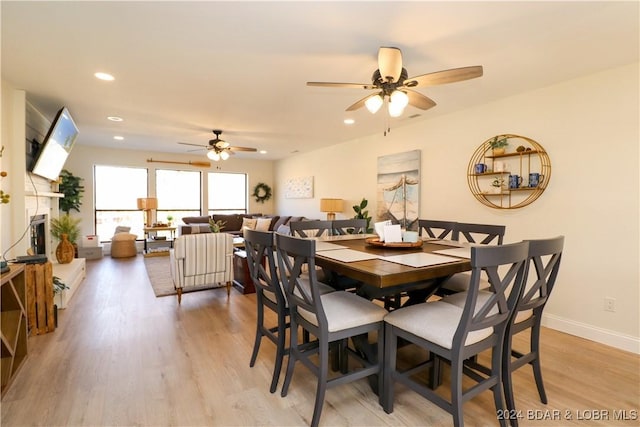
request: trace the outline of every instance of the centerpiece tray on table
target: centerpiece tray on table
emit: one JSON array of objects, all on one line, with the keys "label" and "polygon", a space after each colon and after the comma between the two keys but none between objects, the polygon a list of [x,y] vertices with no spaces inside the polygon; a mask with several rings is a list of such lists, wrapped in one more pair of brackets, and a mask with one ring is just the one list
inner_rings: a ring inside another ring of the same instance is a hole
[{"label": "centerpiece tray on table", "polygon": [[388,248],[404,249],[417,248],[422,247],[423,242],[420,238],[417,242],[381,242],[379,237],[372,237],[364,239],[366,243],[372,246]]}]

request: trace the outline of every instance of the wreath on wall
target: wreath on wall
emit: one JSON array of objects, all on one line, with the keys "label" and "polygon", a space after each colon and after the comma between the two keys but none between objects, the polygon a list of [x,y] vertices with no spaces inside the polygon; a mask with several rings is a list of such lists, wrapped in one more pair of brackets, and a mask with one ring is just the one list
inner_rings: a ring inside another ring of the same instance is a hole
[{"label": "wreath on wall", "polygon": [[261,182],[257,184],[254,188],[253,194],[252,194],[256,202],[263,203],[271,198],[272,194],[272,188],[266,184]]}]

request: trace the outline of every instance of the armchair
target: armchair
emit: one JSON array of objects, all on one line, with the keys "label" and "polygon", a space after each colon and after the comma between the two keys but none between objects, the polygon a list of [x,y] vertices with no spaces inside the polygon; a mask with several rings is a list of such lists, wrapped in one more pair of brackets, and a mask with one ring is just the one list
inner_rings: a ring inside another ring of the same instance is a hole
[{"label": "armchair", "polygon": [[174,248],[170,252],[171,275],[178,297],[178,303],[181,304],[181,297],[184,289],[193,288],[227,287],[227,293],[229,297],[233,275],[233,235],[226,233],[207,233],[179,236],[174,243]]}]

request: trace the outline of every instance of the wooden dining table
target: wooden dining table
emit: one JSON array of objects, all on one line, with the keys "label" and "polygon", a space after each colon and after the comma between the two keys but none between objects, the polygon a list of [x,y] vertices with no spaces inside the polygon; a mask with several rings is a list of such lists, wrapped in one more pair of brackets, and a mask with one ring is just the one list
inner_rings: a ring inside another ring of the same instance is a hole
[{"label": "wooden dining table", "polygon": [[[456,258],[450,262],[419,267],[414,267],[378,258],[347,262],[334,259],[329,256],[331,251],[321,251],[317,250],[315,259],[316,265],[333,272],[351,278],[375,288],[379,288],[379,295],[394,295],[401,288],[403,292],[424,288],[424,283],[430,281],[434,290],[447,278],[454,274],[471,270],[470,258]],[[420,252],[431,254],[435,251],[459,247],[455,242],[424,240],[420,247],[387,247],[375,246],[367,242],[367,237],[355,238],[351,237],[347,239],[329,238],[324,240],[356,251],[380,257],[389,257]]]}]

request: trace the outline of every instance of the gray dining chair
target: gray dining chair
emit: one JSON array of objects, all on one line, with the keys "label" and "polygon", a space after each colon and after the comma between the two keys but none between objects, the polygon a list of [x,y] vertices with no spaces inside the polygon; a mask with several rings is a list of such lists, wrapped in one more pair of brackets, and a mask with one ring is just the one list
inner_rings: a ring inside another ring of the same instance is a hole
[{"label": "gray dining chair", "polygon": [[427,237],[441,239],[449,239],[453,240],[453,236],[456,222],[452,221],[448,221],[424,219],[418,219],[418,228],[419,236],[423,237],[425,233]]},{"label": "gray dining chair", "polygon": [[367,219],[362,219],[352,218],[354,219],[332,220],[332,235],[366,234],[367,223]]},{"label": "gray dining chair", "polygon": [[[276,234],[276,244],[280,274],[290,306],[290,350],[282,393],[283,397],[287,395],[293,376],[295,364],[299,361],[318,378],[313,415],[310,426],[315,427],[319,424],[325,395],[327,388],[362,379],[374,375],[378,375],[377,389],[382,390],[383,317],[388,313],[381,307],[350,292],[338,291],[321,295],[315,269],[315,240]],[[348,346],[348,338],[376,332],[378,349],[377,360],[367,360],[360,356],[358,352]],[[340,370],[330,379],[328,375],[330,346],[341,349]],[[317,338],[309,342],[298,342],[298,328]],[[349,371],[349,358],[357,363],[360,368]],[[303,279],[304,266],[308,266],[308,287]]]},{"label": "gray dining chair", "polygon": [[[288,325],[289,309],[277,272],[274,251],[274,233],[244,229],[243,233],[247,258],[247,263],[252,281],[256,290],[257,316],[255,340],[250,362],[250,367],[254,366],[257,358],[262,338],[266,337],[276,345],[276,352],[274,369],[270,388],[270,392],[274,393],[277,387],[284,357],[288,350],[285,342]],[[276,315],[277,321],[276,325],[271,327],[265,326],[265,308],[270,310]]]},{"label": "gray dining chair", "polygon": [[[505,332],[502,366],[503,372],[502,376],[507,407],[509,415],[517,414],[513,390],[512,372],[524,366],[531,364],[539,396],[542,403],[548,403],[543,381],[540,360],[540,330],[543,311],[556,281],[560,266],[564,243],[564,235],[553,238],[534,240],[529,240],[528,266],[521,297],[518,300]],[[513,348],[513,336],[529,330],[529,349],[527,353],[521,353]],[[444,302],[463,307],[466,301],[466,292],[462,292],[445,297]],[[518,423],[518,417],[510,417],[511,425],[517,427]],[[486,372],[488,368],[475,364],[476,369]],[[481,290],[479,298],[486,298],[490,295]]]},{"label": "gray dining chair", "polygon": [[291,221],[289,224],[291,231],[291,235],[305,238],[312,237],[330,236],[332,231],[332,221],[320,220],[305,220],[303,221]]},{"label": "gray dining chair", "polygon": [[[427,302],[392,311],[385,318],[384,387],[382,399],[384,410],[388,413],[393,412],[395,383],[401,383],[453,415],[454,426],[463,426],[463,403],[489,388],[493,393],[496,412],[504,411],[502,376],[502,353],[506,328],[521,292],[527,264],[528,241],[508,245],[471,247],[471,261],[472,271],[464,308],[441,301]],[[429,352],[430,358],[426,363],[422,361],[416,366],[401,370],[397,370],[397,352],[399,339],[416,345]],[[429,382],[436,386],[440,384],[440,372],[441,358],[450,362],[450,400],[445,399],[441,394],[424,384],[422,379],[415,375],[422,369],[430,369]],[[478,371],[469,369],[467,359],[473,359],[477,354],[490,350],[491,362],[488,374],[481,375]],[[480,290],[479,285],[481,273],[486,273],[490,283],[488,298],[479,298]],[[463,376],[475,382],[472,386],[463,388]],[[506,427],[506,419],[500,418],[500,424]]]}]

